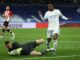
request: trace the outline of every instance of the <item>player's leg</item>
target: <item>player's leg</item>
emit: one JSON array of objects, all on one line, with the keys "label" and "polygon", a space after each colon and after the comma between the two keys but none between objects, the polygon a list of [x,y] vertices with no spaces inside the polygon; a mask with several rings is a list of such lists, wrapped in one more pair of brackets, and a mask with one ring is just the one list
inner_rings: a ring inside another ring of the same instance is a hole
[{"label": "player's leg", "polygon": [[[44,39],[38,39],[38,40],[26,43],[23,45],[25,48],[25,50],[30,52],[34,50],[34,48],[35,48],[41,44],[44,43]],[[28,51],[27,49],[28,47]]]},{"label": "player's leg", "polygon": [[2,32],[0,38],[3,38],[7,27],[5,25],[5,21],[2,27]]},{"label": "player's leg", "polygon": [[9,29],[6,30],[6,31],[11,34],[13,40],[14,38],[15,40],[15,33],[13,32]]},{"label": "player's leg", "polygon": [[52,31],[50,30],[51,31],[47,31],[47,39],[46,43],[47,45],[47,49],[51,48],[50,47],[50,43],[52,35]]},{"label": "player's leg", "polygon": [[7,29],[9,22],[5,21],[4,22],[2,28],[2,33],[0,38],[2,38],[3,37],[5,32]]},{"label": "player's leg", "polygon": [[54,41],[53,42],[54,49],[55,51],[57,47],[58,37],[58,33],[55,33],[53,37]]},{"label": "player's leg", "polygon": [[44,51],[38,52],[34,50],[36,47],[43,43],[44,43],[44,39],[38,39],[38,40],[24,44],[25,49],[24,47],[24,49],[27,54],[34,55],[42,55],[47,51]]},{"label": "player's leg", "polygon": [[45,50],[44,50],[40,52],[36,51],[33,51],[29,54],[33,56],[37,55],[38,56],[44,55],[48,52]]},{"label": "player's leg", "polygon": [[41,52],[33,51],[29,54],[33,56],[37,55],[41,55]]},{"label": "player's leg", "polygon": [[9,24],[9,22],[6,22],[7,29],[6,30],[7,32],[11,34],[13,40],[15,37],[15,33],[14,33],[10,30],[8,26]]},{"label": "player's leg", "polygon": [[51,50],[55,50],[53,51],[55,52],[57,48],[58,39],[59,33],[59,29],[55,29],[57,30],[54,30],[53,35],[53,48],[51,48]]}]

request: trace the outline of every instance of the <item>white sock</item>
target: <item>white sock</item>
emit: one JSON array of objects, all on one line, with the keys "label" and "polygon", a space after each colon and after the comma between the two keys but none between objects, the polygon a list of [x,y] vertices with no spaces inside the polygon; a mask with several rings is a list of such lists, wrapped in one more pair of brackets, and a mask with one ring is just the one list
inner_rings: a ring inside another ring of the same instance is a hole
[{"label": "white sock", "polygon": [[53,40],[53,47],[56,52],[57,45],[58,40],[57,42],[57,40]]}]

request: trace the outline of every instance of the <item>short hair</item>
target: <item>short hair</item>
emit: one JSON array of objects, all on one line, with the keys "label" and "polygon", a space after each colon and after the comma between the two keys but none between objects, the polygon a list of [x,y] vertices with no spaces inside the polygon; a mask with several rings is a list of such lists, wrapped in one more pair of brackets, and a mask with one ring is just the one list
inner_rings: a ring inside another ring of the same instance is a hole
[{"label": "short hair", "polygon": [[11,42],[9,41],[5,41],[5,45],[9,44]]},{"label": "short hair", "polygon": [[5,6],[9,6],[11,5],[7,5]]},{"label": "short hair", "polygon": [[54,2],[48,2],[48,6],[50,3],[53,7],[54,5],[54,9],[56,7]]},{"label": "short hair", "polygon": [[52,5],[54,4],[49,2],[48,5],[50,4]]}]

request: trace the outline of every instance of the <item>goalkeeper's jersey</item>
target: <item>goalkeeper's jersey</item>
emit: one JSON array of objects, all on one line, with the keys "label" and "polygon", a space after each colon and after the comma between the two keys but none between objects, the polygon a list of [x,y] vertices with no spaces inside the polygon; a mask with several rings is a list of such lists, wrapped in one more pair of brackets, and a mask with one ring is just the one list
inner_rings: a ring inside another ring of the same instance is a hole
[{"label": "goalkeeper's jersey", "polygon": [[17,53],[18,51],[20,55],[28,55],[33,51],[36,46],[37,46],[39,45],[35,42],[37,41],[32,41],[34,42],[30,42],[23,44],[22,45],[16,42],[12,43],[13,48],[9,49],[11,48],[8,49],[9,51],[10,52],[14,50],[16,50]]},{"label": "goalkeeper's jersey", "polygon": [[13,42],[12,44],[12,48],[9,48],[8,50],[9,52],[13,50],[21,47],[22,45],[16,42]]}]

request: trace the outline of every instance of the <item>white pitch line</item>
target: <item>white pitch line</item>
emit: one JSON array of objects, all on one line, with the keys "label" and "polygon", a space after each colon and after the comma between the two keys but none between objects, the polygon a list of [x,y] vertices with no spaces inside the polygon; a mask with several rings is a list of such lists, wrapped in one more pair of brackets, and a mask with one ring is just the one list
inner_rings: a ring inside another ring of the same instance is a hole
[{"label": "white pitch line", "polygon": [[80,55],[69,55],[67,56],[61,56],[49,57],[41,57],[43,56],[39,57],[34,57],[36,58],[32,57],[34,58],[29,58],[25,57],[27,58],[24,58],[20,59],[22,58],[18,59],[20,58],[16,59],[9,59],[12,60],[28,60],[26,59],[30,60],[41,59],[49,59],[56,58],[56,59],[60,58],[64,58],[75,57],[80,57]]}]

